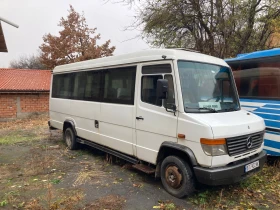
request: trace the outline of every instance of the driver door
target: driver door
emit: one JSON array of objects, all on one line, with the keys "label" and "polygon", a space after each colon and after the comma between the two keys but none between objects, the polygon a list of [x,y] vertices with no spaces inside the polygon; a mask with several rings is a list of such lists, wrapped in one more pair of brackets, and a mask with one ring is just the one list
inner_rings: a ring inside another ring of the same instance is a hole
[{"label": "driver door", "polygon": [[[141,87],[137,88],[138,92],[137,96],[136,121],[136,147],[137,157],[151,163],[156,163],[157,154],[161,145],[165,141],[177,142],[177,111],[174,113],[166,111],[166,104],[175,104],[178,108],[177,99],[177,94],[174,77],[174,73],[172,61],[165,61],[167,62],[143,64],[138,67],[140,67],[137,78],[140,80],[137,84]],[[168,80],[168,98],[164,100],[157,99],[156,95],[157,79],[164,79]]]}]

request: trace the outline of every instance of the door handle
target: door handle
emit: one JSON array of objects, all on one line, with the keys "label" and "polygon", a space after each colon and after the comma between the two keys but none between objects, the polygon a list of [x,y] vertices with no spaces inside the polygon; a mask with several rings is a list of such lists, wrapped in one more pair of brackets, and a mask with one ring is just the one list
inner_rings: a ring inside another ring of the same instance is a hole
[{"label": "door handle", "polygon": [[96,119],[95,122],[95,128],[99,128],[99,123]]},{"label": "door handle", "polygon": [[145,119],[141,116],[135,118],[138,120],[143,120]]}]

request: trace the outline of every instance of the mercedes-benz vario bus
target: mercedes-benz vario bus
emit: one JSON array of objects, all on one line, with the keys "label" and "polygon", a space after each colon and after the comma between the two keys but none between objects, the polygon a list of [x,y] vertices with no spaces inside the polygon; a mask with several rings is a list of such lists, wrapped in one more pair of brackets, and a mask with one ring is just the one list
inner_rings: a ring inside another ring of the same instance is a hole
[{"label": "mercedes-benz vario bus", "polygon": [[266,125],[266,130],[264,142],[264,148],[267,152],[268,155],[275,156],[280,156],[280,48],[277,48],[268,50],[258,51],[244,54],[240,54],[235,58],[225,60],[232,68],[237,88],[240,98],[242,108],[255,114],[263,118]]},{"label": "mercedes-benz vario bus", "polygon": [[231,69],[224,60],[214,57],[182,49],[155,49],[123,55],[109,57],[69,64],[56,67],[53,71],[50,99],[50,128],[55,128],[63,130],[64,138],[69,149],[76,149],[79,144],[86,144],[104,151],[132,163],[134,168],[161,178],[164,188],[172,195],[180,198],[190,194],[194,191],[196,182],[211,185],[221,185],[236,182],[261,169],[266,159],[266,153],[263,149],[263,141],[265,126],[262,118],[240,108],[239,100]]}]

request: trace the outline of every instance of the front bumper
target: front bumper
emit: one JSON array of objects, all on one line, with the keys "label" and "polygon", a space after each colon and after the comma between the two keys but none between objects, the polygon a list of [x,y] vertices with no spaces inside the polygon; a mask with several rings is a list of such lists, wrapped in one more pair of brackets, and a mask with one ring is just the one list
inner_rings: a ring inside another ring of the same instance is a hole
[{"label": "front bumper", "polygon": [[[237,182],[258,171],[261,170],[266,161],[266,153],[267,152],[263,151],[257,155],[253,156],[242,161],[243,160],[237,161],[237,162],[227,166],[215,168],[194,167],[194,172],[198,182],[209,185],[222,185],[231,184]],[[250,171],[246,173],[245,170],[245,165],[249,164],[258,160],[259,160],[259,167]]]}]

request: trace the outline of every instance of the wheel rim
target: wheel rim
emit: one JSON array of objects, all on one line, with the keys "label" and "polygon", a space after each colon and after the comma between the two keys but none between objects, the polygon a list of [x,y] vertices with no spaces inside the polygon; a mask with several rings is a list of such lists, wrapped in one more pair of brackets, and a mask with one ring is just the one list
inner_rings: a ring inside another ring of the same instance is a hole
[{"label": "wheel rim", "polygon": [[71,139],[71,135],[69,131],[66,131],[65,136],[66,143],[69,148],[71,145],[71,141],[72,143]]},{"label": "wheel rim", "polygon": [[165,175],[165,179],[168,185],[173,188],[176,189],[180,188],[182,186],[181,182],[182,184],[182,175],[178,167],[173,165],[166,167]]}]

